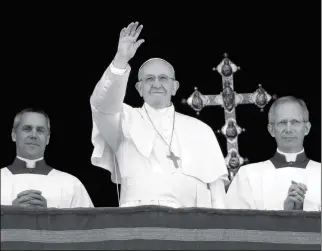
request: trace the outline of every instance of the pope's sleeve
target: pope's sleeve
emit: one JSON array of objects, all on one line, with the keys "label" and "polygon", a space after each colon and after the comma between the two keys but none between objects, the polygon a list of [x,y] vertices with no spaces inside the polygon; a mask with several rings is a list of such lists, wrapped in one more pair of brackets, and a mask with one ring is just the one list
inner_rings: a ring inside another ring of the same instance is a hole
[{"label": "pope's sleeve", "polygon": [[81,207],[94,207],[94,206],[88,193],[86,189],[79,179],[75,178],[74,181],[74,192],[70,207],[72,208]]},{"label": "pope's sleeve", "polygon": [[[124,72],[119,72],[123,69],[118,69],[114,67],[112,63],[111,63],[97,84],[90,99],[90,103],[92,112],[93,122],[93,135],[99,133],[102,137],[107,142],[114,152],[117,150],[121,129],[120,123],[124,97],[126,92],[127,83],[130,71],[130,66],[128,65]],[[93,140],[95,144],[97,140]],[[91,137],[95,139],[97,137]]]},{"label": "pope's sleeve", "polygon": [[213,182],[209,184],[211,193],[211,196],[212,208],[223,209],[227,208],[226,203],[226,187],[229,182],[228,174],[225,174],[221,176],[218,179]]},{"label": "pope's sleeve", "polygon": [[242,167],[241,167],[231,183],[228,189],[227,195],[226,198],[226,204],[228,209],[256,209],[255,201],[254,200],[252,190],[246,170]]},{"label": "pope's sleeve", "polygon": [[97,84],[90,99],[93,125],[91,140],[94,147],[91,158],[91,162],[93,165],[101,167],[111,172],[111,178],[114,183],[120,183],[120,172],[115,163],[115,153],[122,138],[122,124],[121,126],[122,113],[124,106],[123,102],[125,95],[130,69],[129,64],[126,69],[118,69],[113,66],[112,62],[104,73],[100,80]]}]

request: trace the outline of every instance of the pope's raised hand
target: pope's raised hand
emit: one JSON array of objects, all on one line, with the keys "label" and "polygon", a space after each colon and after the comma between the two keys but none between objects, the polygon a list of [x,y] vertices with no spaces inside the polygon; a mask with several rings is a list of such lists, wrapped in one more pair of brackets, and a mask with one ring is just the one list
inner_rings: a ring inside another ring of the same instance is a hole
[{"label": "pope's raised hand", "polygon": [[144,39],[137,40],[143,28],[143,25],[139,25],[139,23],[137,22],[132,22],[125,28],[121,30],[119,39],[117,53],[114,62],[118,68],[118,64],[121,64],[122,66],[126,65],[129,60],[134,57],[135,54],[140,45],[144,42]]}]

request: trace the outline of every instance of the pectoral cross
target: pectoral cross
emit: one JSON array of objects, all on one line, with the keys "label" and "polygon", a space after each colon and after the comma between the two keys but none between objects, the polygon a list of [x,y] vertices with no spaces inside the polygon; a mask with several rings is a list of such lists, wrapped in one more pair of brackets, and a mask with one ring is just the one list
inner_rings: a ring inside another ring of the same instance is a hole
[{"label": "pectoral cross", "polygon": [[175,168],[179,168],[179,166],[177,160],[180,160],[179,156],[178,158],[170,149],[170,155],[167,155],[167,157],[173,161]]},{"label": "pectoral cross", "polygon": [[[216,132],[223,134],[227,140],[227,155],[225,159],[230,178],[231,179],[235,176],[240,166],[248,160],[241,157],[238,152],[238,135],[245,130],[239,127],[237,123],[235,108],[239,105],[250,104],[254,104],[262,110],[272,98],[261,86],[253,93],[245,93],[241,94],[234,91],[234,87],[233,74],[240,68],[229,60],[227,55],[225,52],[223,61],[215,68],[212,69],[218,72],[222,77],[222,84],[223,90],[220,94],[214,95],[204,95],[199,92],[196,86],[194,92],[187,100],[183,99],[182,102],[190,106],[199,114],[202,109],[207,106],[215,106],[219,105],[224,108],[225,118],[225,125],[219,130]],[[274,100],[277,97],[273,97]]]}]

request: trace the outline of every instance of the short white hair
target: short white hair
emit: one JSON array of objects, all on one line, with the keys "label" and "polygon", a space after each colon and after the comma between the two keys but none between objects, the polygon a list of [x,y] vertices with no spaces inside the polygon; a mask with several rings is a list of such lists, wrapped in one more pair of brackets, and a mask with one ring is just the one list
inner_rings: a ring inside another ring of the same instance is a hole
[{"label": "short white hair", "polygon": [[296,103],[300,105],[302,109],[303,114],[303,118],[305,122],[308,122],[309,120],[309,112],[307,107],[304,101],[301,99],[296,98],[292,96],[286,96],[284,97],[278,98],[278,99],[274,101],[270,108],[268,116],[269,122],[270,124],[275,122],[276,110],[276,108],[280,105],[287,103]]},{"label": "short white hair", "polygon": [[138,78],[140,81],[140,76],[141,72],[145,65],[152,61],[157,60],[161,61],[165,63],[170,66],[171,69],[173,73],[173,74],[175,78],[175,71],[172,65],[167,61],[161,58],[151,58],[149,59],[142,64],[138,71]]},{"label": "short white hair", "polygon": [[36,113],[41,114],[45,116],[47,122],[48,132],[49,134],[50,132],[50,120],[48,114],[42,110],[33,108],[27,108],[25,109],[24,109],[15,115],[13,126],[13,130],[15,131],[18,127],[20,123],[22,115],[26,113]]}]

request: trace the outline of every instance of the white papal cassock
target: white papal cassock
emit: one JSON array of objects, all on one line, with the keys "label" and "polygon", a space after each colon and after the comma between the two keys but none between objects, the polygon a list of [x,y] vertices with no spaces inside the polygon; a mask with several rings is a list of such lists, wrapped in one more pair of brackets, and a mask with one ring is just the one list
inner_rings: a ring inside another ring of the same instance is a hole
[{"label": "white papal cassock", "polygon": [[1,205],[12,205],[12,201],[17,198],[17,195],[21,192],[27,190],[38,190],[42,192],[42,196],[47,200],[47,207],[62,208],[93,207],[92,202],[85,188],[79,179],[72,175],[52,168],[46,164],[45,160],[42,158],[35,160],[28,160],[23,158],[17,157],[11,166],[1,168]]},{"label": "white papal cassock", "polygon": [[[91,98],[91,105],[93,120],[92,141],[94,149],[91,159],[93,165],[99,166],[110,171],[113,183],[121,184],[121,191],[120,206],[132,206],[153,204],[174,207],[211,207],[211,195],[206,183],[214,182],[216,202],[214,207],[222,207],[225,194],[224,183],[220,180],[228,176],[225,161],[215,135],[209,126],[197,119],[176,112],[173,105],[163,109],[157,110],[151,107],[146,103],[140,108],[133,108],[123,102],[130,70],[130,66],[123,70],[115,68],[111,63],[95,88]],[[170,144],[173,126],[174,112],[175,120],[173,138],[171,147],[175,155],[180,157],[179,168],[175,168],[174,163],[168,157],[169,149],[158,134],[149,120],[148,115],[157,129],[165,140]]]},{"label": "white papal cassock", "polygon": [[303,210],[308,211],[317,211],[321,210],[321,163],[313,161],[307,158],[303,149],[300,153],[290,154],[284,153],[277,149],[277,151],[271,159],[266,161],[242,166],[233,180],[228,190],[226,199],[227,207],[233,209],[248,209],[271,210],[284,210],[284,202],[288,194],[289,187],[292,185],[292,180],[296,182],[306,184],[307,190],[303,206]]}]

